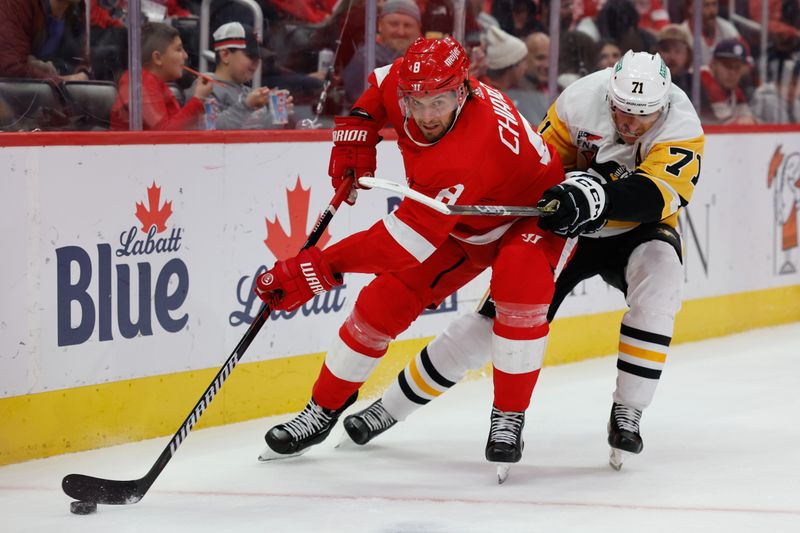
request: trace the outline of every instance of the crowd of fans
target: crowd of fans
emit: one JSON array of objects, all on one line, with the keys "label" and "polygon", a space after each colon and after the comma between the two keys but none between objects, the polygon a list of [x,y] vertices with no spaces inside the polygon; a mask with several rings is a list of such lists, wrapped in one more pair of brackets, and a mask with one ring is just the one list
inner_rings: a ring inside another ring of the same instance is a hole
[{"label": "crowd of fans", "polygon": [[[456,11],[451,0],[378,0],[377,21],[366,22],[366,0],[256,0],[263,12],[262,41],[257,40],[252,11],[234,0],[211,0],[210,33],[214,59],[207,71],[200,74],[200,0],[141,0],[145,22],[140,37],[142,56],[142,110],[144,129],[264,129],[326,126],[334,115],[344,113],[364,88],[367,48],[364,29],[367,22],[377,27],[374,56],[377,67],[392,63],[419,36],[436,37],[454,33]],[[693,76],[700,76],[699,110],[703,124],[747,124],[800,122],[798,79],[800,75],[800,0],[768,0],[767,48],[761,51],[761,0],[740,0],[722,5],[718,0],[703,0],[699,46],[694,46],[693,2],[685,0],[613,0],[561,0],[559,14],[557,92],[584,75],[613,65],[626,50],[659,52],[671,70],[673,82],[691,96]],[[23,93],[1,89],[28,80],[44,80],[65,100],[71,97],[64,87],[79,84],[115,87],[101,124],[93,123],[93,129],[129,129],[127,0],[0,0],[0,33],[6,44],[0,50],[0,130],[69,129],[82,126],[71,116],[53,120],[57,112],[44,113],[39,106],[36,118],[27,117]],[[550,0],[467,0],[464,41],[472,59],[471,75],[506,92],[530,122],[538,123],[557,94],[550,94],[549,76],[550,56]],[[287,108],[289,120],[275,120],[276,93],[291,95],[280,103]],[[766,75],[757,66],[757,58],[766,58]],[[699,57],[700,72],[692,71],[695,54]],[[261,76],[255,90],[251,84],[257,71]]]}]

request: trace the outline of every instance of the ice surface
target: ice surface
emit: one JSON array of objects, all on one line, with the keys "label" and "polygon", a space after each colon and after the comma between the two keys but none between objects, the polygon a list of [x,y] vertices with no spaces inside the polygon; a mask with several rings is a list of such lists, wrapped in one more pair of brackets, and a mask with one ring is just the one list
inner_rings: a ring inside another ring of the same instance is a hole
[{"label": "ice surface", "polygon": [[[498,486],[495,467],[483,459],[491,402],[491,381],[463,383],[365,447],[334,447],[343,431],[338,426],[327,441],[303,456],[281,462],[258,463],[265,430],[287,416],[192,432],[145,498],[134,506],[100,506],[96,515],[78,516],[69,514],[69,499],[60,490],[61,477],[72,472],[122,479],[142,477],[166,444],[166,438],[0,467],[0,531],[117,532],[337,532],[421,533],[609,531],[800,532],[800,323],[674,347],[653,405],[643,415],[644,452],[628,459],[619,473],[609,467],[605,432],[616,371],[614,356],[543,370],[524,429],[526,446],[522,462],[514,467],[507,482]],[[358,402],[351,410],[362,409],[367,402]]]}]

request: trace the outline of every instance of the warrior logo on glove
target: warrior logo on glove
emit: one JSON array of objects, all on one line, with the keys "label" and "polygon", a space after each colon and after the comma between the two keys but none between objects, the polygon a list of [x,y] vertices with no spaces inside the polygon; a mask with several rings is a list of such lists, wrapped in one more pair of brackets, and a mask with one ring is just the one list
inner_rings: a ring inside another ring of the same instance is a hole
[{"label": "warrior logo on glove", "polygon": [[314,294],[319,294],[325,292],[325,290],[317,277],[312,264],[310,263],[301,263],[300,265],[302,274],[303,274],[309,287]]},{"label": "warrior logo on glove", "polygon": [[279,261],[268,271],[256,279],[255,294],[274,310],[292,311],[312,299],[315,295],[320,294],[342,284],[342,276],[332,272],[330,266],[319,249],[315,246],[302,251],[296,256],[285,261]]}]

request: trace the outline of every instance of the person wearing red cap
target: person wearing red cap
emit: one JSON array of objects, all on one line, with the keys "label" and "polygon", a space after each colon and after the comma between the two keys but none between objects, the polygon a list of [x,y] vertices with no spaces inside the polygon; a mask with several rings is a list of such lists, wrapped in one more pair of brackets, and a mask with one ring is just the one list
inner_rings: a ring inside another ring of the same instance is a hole
[{"label": "person wearing red cap", "polygon": [[[313,247],[275,266],[256,280],[256,293],[274,309],[291,311],[317,294],[343,283],[343,272],[375,273],[377,277],[362,290],[332,349],[328,352],[307,407],[292,420],[269,429],[262,460],[297,455],[325,439],[341,414],[356,398],[359,389],[386,352],[391,341],[411,324],[425,308],[432,308],[487,268],[492,267],[491,290],[498,309],[492,333],[494,396],[486,459],[500,464],[520,461],[524,418],[541,366],[549,327],[545,316],[554,291],[554,280],[569,258],[573,240],[538,229],[536,217],[524,218],[443,215],[405,198],[398,209],[366,230],[350,236],[322,251]],[[410,188],[450,204],[535,205],[545,191],[561,182],[565,175],[557,154],[527,122],[503,93],[468,76],[469,61],[462,46],[449,37],[437,40],[419,38],[397,62],[375,70],[369,77],[369,87],[353,106],[350,116],[336,117],[329,171],[336,188],[349,176],[373,175],[376,168],[376,146],[379,129],[390,122],[396,130]]]}]

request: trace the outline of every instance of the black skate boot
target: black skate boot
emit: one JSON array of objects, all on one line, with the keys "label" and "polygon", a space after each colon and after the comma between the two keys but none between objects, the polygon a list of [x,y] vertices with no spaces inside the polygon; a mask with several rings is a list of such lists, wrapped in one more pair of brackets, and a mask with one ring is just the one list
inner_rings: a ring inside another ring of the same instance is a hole
[{"label": "black skate boot", "polygon": [[276,425],[266,433],[265,438],[268,447],[259,455],[259,460],[266,461],[300,455],[313,445],[318,444],[326,439],[341,414],[356,401],[359,392],[355,392],[345,403],[342,407],[336,410],[326,409],[320,406],[312,399],[303,410],[293,419],[285,423]]},{"label": "black skate boot", "polygon": [[365,444],[397,423],[397,421],[387,412],[382,403],[380,398],[367,408],[354,414],[346,416],[343,422],[344,428],[352,441],[359,445]]},{"label": "black skate boot", "polygon": [[639,432],[639,422],[643,411],[613,402],[608,427],[608,442],[611,447],[609,463],[615,470],[620,470],[627,454],[639,454],[643,448],[643,442]]},{"label": "black skate boot", "polygon": [[502,484],[507,479],[510,468],[510,463],[515,463],[521,460],[524,443],[521,435],[525,420],[525,412],[505,412],[493,407],[491,417],[491,424],[489,437],[487,441],[485,452],[486,459],[493,463],[505,463],[497,466],[498,483]]}]

